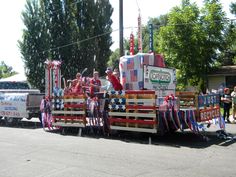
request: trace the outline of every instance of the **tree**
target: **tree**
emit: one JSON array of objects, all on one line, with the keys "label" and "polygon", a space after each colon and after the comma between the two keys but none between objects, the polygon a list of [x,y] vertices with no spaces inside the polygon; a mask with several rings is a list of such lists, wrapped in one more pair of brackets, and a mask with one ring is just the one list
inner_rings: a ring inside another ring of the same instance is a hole
[{"label": "tree", "polygon": [[179,69],[178,82],[184,85],[187,85],[189,81],[194,83],[197,79],[195,76],[199,74],[198,68],[201,68],[200,55],[198,52],[199,50],[199,43],[201,42],[202,38],[201,28],[198,22],[200,11],[195,3],[191,4],[189,0],[184,0],[181,7],[177,7],[173,8],[169,14],[168,22],[167,26],[160,27],[160,33],[158,38],[159,42],[160,50],[164,55],[168,66],[173,67]]},{"label": "tree", "polygon": [[[46,78],[45,77],[44,70],[44,62],[45,60],[48,56],[48,51],[46,51],[48,48],[48,35],[46,32],[46,26],[43,20],[39,5],[37,0],[27,0],[26,3],[24,12],[22,12],[22,16],[25,27],[23,31],[23,41],[19,41],[19,46],[21,51],[22,57],[26,70],[26,75],[28,80],[32,86],[41,89],[39,90],[44,90],[44,83],[42,83],[42,79]],[[41,52],[44,51],[46,52]]]},{"label": "tree", "polygon": [[95,36],[97,36],[95,39],[95,54],[96,58],[95,63],[95,68],[97,68],[100,73],[104,73],[106,67],[106,63],[107,63],[111,54],[111,52],[110,48],[112,44],[111,31],[112,33],[111,27],[112,23],[113,23],[111,18],[110,18],[113,12],[113,9],[111,5],[108,0],[97,0],[95,6],[96,8],[94,16],[94,17],[98,17],[93,19],[95,19],[95,29],[94,27],[95,32]]},{"label": "tree", "polygon": [[231,3],[230,8],[231,13],[235,15],[236,17],[236,3]]},{"label": "tree", "polygon": [[[160,15],[159,17],[155,18],[150,18],[147,24],[142,27],[142,33],[143,51],[144,53],[148,53],[149,51],[149,35],[150,33],[149,28],[149,24],[152,24],[153,26],[153,40],[154,52],[157,53],[158,53],[158,47],[157,49],[158,44],[158,40],[157,37],[159,33],[160,27],[162,26],[166,26],[167,24],[168,18],[168,14],[164,14],[166,15]],[[130,39],[128,38],[126,39],[124,39],[124,49],[129,52],[126,53],[129,54],[130,46]],[[138,53],[138,37],[137,39],[138,34],[137,33],[134,37],[134,53]]]},{"label": "tree", "polygon": [[144,26],[142,31],[143,37],[143,49],[145,53],[149,52],[149,35],[150,33],[149,28],[149,24],[152,24],[153,26],[153,42],[154,52],[157,53],[158,53],[158,47],[157,49],[158,44],[158,40],[157,37],[160,31],[160,27],[165,26],[167,25],[168,19],[168,14],[164,14],[166,15],[160,15],[159,17],[155,18],[150,18],[147,24],[147,25]]},{"label": "tree", "polygon": [[178,82],[183,86],[190,85],[197,86],[204,91],[206,89],[207,81],[206,77],[210,67],[214,65],[216,61],[217,52],[221,46],[221,42],[223,38],[222,33],[224,26],[224,22],[225,14],[222,10],[222,7],[218,0],[205,0],[203,9],[200,11],[196,3],[190,3],[190,0],[182,0],[182,5],[179,7],[174,7],[169,14],[168,18],[168,22],[167,26],[161,27],[159,37],[158,35],[159,44],[159,48],[160,52],[164,54],[167,64],[172,67],[179,69]]},{"label": "tree", "polygon": [[[236,64],[236,22],[232,20],[231,22],[229,32],[230,30],[230,34],[229,37],[232,33],[231,42],[232,42],[231,51],[233,63]],[[236,17],[236,3],[231,3],[230,8],[231,13],[235,15]]]},{"label": "tree", "polygon": [[201,77],[204,81],[202,86],[202,90],[205,90],[208,84],[207,75],[210,70],[211,67],[216,63],[217,59],[217,51],[222,49],[220,48],[224,47],[222,46],[223,36],[223,31],[225,27],[225,21],[226,15],[221,4],[220,4],[219,0],[205,0],[204,2],[204,6],[202,10],[202,15],[200,19],[200,23],[201,21],[202,23],[204,38],[204,42],[201,49],[202,54],[203,58],[202,57],[204,71],[203,69]]},{"label": "tree", "polygon": [[78,54],[79,53],[77,43],[74,43],[78,40],[77,36],[78,30],[76,23],[76,16],[77,10],[75,4],[68,0],[60,1],[62,0],[55,0],[51,1],[43,0],[41,3],[41,8],[45,10],[43,18],[46,23],[46,28],[49,35],[49,46],[50,50],[48,58],[52,60],[58,60],[62,61],[62,67],[61,67],[64,78],[71,78],[75,77],[76,73],[82,69],[84,65],[80,65]]},{"label": "tree", "polygon": [[0,80],[2,78],[6,78],[14,75],[18,73],[12,70],[14,69],[10,66],[6,65],[4,61],[1,61],[0,66]]},{"label": "tree", "polygon": [[225,28],[222,44],[223,44],[223,46],[220,51],[219,58],[220,65],[231,65],[236,64],[236,27],[235,23],[232,22],[234,21],[229,21],[229,22]]},{"label": "tree", "polygon": [[18,42],[25,65],[27,78],[33,86],[44,90],[44,84],[41,82],[44,78],[44,63],[46,59],[62,61],[62,74],[66,79],[74,77],[76,73],[87,67],[90,74],[94,68],[101,72],[105,70],[108,59],[111,52],[109,49],[112,43],[111,38],[111,27],[112,21],[110,18],[112,14],[113,10],[108,0],[97,0],[96,2],[93,0],[77,0],[75,3],[70,0],[53,0],[49,1],[45,0],[27,0],[25,11],[22,12],[22,16],[25,27],[23,34],[23,40]]},{"label": "tree", "polygon": [[119,60],[120,56],[119,52],[119,48],[118,48],[113,52],[112,53],[110,57],[109,56],[109,61],[107,63],[108,66],[115,68],[119,68]]}]

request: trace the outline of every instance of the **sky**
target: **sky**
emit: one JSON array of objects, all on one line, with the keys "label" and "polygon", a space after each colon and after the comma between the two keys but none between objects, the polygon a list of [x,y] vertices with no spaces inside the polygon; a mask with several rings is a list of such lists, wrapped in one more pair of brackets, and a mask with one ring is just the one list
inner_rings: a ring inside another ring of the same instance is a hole
[{"label": "sky", "polygon": [[[1,25],[0,30],[0,61],[4,61],[7,65],[13,67],[13,70],[19,73],[24,73],[24,66],[22,60],[21,54],[19,49],[17,41],[22,39],[22,37],[24,25],[22,21],[21,14],[25,7],[26,0],[15,0],[13,5],[12,1],[2,1],[0,8],[0,21]],[[137,10],[140,9],[142,20],[142,24],[146,25],[149,18],[152,17],[158,17],[159,15],[168,13],[173,6],[180,5],[181,0],[123,0],[123,14],[124,38],[128,37],[132,31],[136,34],[137,20],[139,11]],[[113,23],[112,27],[114,31],[119,29],[119,0],[109,0],[114,9],[112,17]],[[110,48],[113,50],[119,47],[119,30],[112,33],[113,42],[115,43]],[[224,11],[229,14],[229,4],[234,0],[221,0],[224,8]],[[200,6],[202,1],[203,0],[192,0]],[[230,18],[233,16],[229,16]]]}]

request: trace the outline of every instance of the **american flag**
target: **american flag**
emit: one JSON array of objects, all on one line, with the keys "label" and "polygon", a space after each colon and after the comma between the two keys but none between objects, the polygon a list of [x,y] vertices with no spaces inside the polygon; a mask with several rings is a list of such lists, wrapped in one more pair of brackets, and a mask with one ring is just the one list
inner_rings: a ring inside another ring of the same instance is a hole
[{"label": "american flag", "polygon": [[134,69],[134,59],[132,58],[128,58],[127,61],[127,70]]},{"label": "american flag", "polygon": [[129,90],[129,83],[126,83],[125,85],[125,89],[128,90]]},{"label": "american flag", "polygon": [[138,71],[136,70],[131,70],[130,72],[131,82],[137,82]]},{"label": "american flag", "polygon": [[133,90],[133,84],[131,83],[126,83],[125,85],[125,89],[128,90]]},{"label": "american flag", "polygon": [[123,70],[123,63],[120,62],[119,65],[120,70]]},{"label": "american flag", "polygon": [[138,83],[139,89],[143,89],[144,87],[144,83],[145,82],[141,81],[139,82]]},{"label": "american flag", "polygon": [[145,63],[145,65],[149,65],[149,55],[143,55],[139,56],[142,58],[140,58],[141,62],[140,61],[141,66],[139,67],[142,67]]},{"label": "american flag", "polygon": [[122,72],[122,84],[124,85],[126,82],[126,72]]},{"label": "american flag", "polygon": [[133,84],[131,82],[129,85],[129,90],[133,90]]},{"label": "american flag", "polygon": [[165,67],[164,57],[160,54],[156,54],[158,55],[155,55],[154,66],[163,67]]}]

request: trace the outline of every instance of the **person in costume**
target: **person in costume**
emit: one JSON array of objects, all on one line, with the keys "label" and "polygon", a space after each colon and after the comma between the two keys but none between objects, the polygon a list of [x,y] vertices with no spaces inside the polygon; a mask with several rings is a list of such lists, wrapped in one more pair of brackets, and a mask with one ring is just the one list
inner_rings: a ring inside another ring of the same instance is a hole
[{"label": "person in costume", "polygon": [[90,81],[90,96],[92,97],[95,95],[93,94],[99,93],[101,85],[101,82],[99,78],[99,73],[96,71],[93,72],[93,77]]},{"label": "person in costume", "polygon": [[108,79],[111,83],[115,91],[119,91],[123,89],[123,88],[121,84],[117,78],[113,73],[112,69],[111,69],[109,66],[105,72],[107,75]]}]

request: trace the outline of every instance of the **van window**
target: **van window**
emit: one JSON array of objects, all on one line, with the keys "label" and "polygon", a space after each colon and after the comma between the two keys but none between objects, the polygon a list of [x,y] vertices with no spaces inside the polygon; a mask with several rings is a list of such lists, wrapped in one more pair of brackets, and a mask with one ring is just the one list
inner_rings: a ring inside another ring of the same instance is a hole
[{"label": "van window", "polygon": [[5,82],[0,82],[0,89],[30,89],[28,84],[25,82],[13,82],[7,81]]}]

